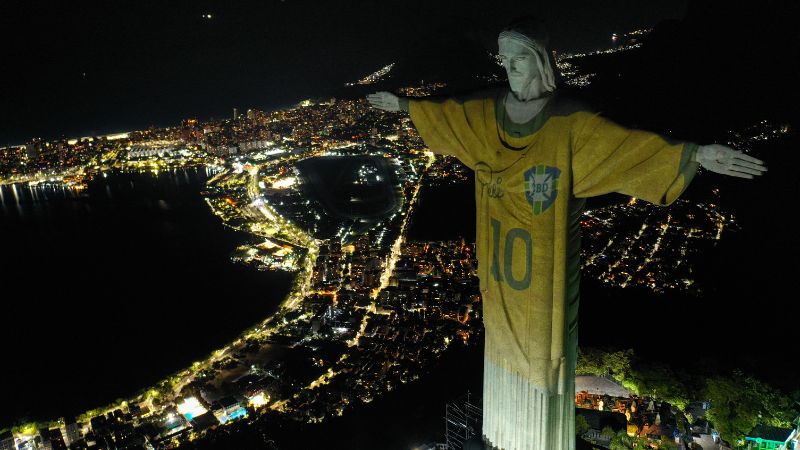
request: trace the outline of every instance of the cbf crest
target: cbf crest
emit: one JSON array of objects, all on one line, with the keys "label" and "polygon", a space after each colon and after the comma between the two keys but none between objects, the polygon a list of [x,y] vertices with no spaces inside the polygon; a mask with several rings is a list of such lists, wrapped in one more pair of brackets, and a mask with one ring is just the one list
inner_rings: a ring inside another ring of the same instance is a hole
[{"label": "cbf crest", "polygon": [[525,181],[525,192],[527,201],[532,206],[534,215],[538,215],[546,210],[553,204],[556,199],[558,191],[558,180],[561,171],[557,168],[543,165],[539,165],[530,169],[524,173]]}]

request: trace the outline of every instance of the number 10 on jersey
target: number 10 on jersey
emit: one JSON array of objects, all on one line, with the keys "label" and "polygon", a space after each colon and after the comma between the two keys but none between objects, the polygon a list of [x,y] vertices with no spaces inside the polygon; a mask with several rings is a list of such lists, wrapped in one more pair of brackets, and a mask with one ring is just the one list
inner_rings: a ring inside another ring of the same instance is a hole
[{"label": "number 10 on jersey", "polygon": [[[499,283],[504,282],[516,290],[524,290],[530,286],[532,274],[532,241],[530,233],[526,230],[521,228],[513,228],[503,231],[501,223],[497,219],[491,218],[492,236],[492,258],[490,270],[492,278]],[[515,259],[515,244],[518,252],[523,251],[524,246],[524,258],[520,260],[521,252]],[[501,234],[504,234],[502,250],[501,256]],[[514,276],[519,274],[523,276]]]}]

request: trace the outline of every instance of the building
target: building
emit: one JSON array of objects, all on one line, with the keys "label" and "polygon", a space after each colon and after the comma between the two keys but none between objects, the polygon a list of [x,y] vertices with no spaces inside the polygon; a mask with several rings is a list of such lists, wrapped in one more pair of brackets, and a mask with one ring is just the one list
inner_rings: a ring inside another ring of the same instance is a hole
[{"label": "building", "polygon": [[798,435],[798,428],[793,429],[789,428],[781,428],[763,425],[757,425],[745,438],[746,448],[754,450],[795,450],[800,449],[799,443],[800,439]]},{"label": "building", "polygon": [[44,447],[53,450],[67,450],[67,446],[64,440],[60,429],[56,428],[55,429],[43,430],[41,431]]},{"label": "building", "polygon": [[220,423],[224,424],[229,421],[244,417],[247,415],[246,409],[241,405],[242,404],[230,395],[219,400],[212,405],[212,410],[214,415]]},{"label": "building", "polygon": [[206,412],[194,417],[190,420],[190,424],[195,431],[203,431],[207,429],[212,428],[216,426],[220,423],[217,419],[212,412]]},{"label": "building", "polygon": [[449,449],[445,443],[426,443],[419,447],[416,448],[419,450],[449,450]]},{"label": "building", "polygon": [[65,424],[64,428],[62,432],[66,445],[69,446],[81,439],[80,429],[78,423],[73,419]]},{"label": "building", "polygon": [[39,138],[34,138],[33,140],[25,145],[27,158],[31,160],[36,159],[39,155],[42,149],[42,140]]},{"label": "building", "polygon": [[627,431],[627,422],[626,417],[622,414],[617,412],[603,411],[581,408],[576,408],[576,415],[582,416],[587,422],[589,429],[582,437],[587,440],[595,444],[606,446],[611,441],[600,433],[607,427],[609,427],[616,433],[620,431]]}]

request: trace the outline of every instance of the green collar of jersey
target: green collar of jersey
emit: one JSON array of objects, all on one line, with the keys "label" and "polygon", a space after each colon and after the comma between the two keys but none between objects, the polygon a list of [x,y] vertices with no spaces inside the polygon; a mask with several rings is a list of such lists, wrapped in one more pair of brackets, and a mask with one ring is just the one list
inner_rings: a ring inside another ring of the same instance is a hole
[{"label": "green collar of jersey", "polygon": [[521,124],[515,123],[508,118],[505,107],[505,99],[508,92],[506,88],[505,90],[500,90],[496,98],[495,105],[495,114],[498,125],[509,135],[513,137],[519,138],[531,135],[538,131],[544,125],[551,114],[551,108],[554,102],[555,94],[551,94],[541,111],[528,121]]}]

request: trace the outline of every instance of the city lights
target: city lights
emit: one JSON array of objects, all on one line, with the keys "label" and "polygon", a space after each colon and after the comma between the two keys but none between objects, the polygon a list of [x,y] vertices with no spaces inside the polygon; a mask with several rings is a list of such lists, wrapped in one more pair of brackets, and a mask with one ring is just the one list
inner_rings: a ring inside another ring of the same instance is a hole
[{"label": "city lights", "polygon": [[187,420],[191,420],[195,417],[205,414],[208,410],[204,407],[202,405],[196,397],[188,397],[182,402],[177,404],[176,406],[179,413],[185,416]]}]

